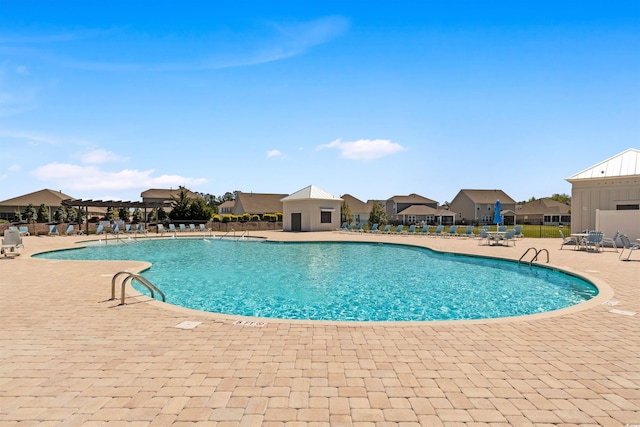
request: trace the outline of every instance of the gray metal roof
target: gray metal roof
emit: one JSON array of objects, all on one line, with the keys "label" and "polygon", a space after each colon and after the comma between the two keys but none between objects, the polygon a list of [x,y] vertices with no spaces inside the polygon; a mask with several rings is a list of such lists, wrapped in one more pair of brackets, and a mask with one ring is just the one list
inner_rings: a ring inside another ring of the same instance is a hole
[{"label": "gray metal roof", "polygon": [[631,148],[606,160],[569,177],[566,180],[570,182],[581,180],[624,177],[625,176],[640,176],[640,150]]}]

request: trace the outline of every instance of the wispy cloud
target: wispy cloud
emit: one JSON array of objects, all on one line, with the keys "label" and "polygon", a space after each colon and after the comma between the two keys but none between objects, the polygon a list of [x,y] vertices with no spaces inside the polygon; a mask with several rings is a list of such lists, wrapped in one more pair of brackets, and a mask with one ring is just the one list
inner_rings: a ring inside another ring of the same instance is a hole
[{"label": "wispy cloud", "polygon": [[285,154],[280,151],[276,149],[272,150],[269,150],[267,153],[267,157],[271,158],[272,157],[278,157],[285,158]]},{"label": "wispy cloud", "polygon": [[[347,32],[349,25],[349,20],[341,16],[329,16],[306,22],[280,23],[267,23],[259,35],[240,33],[236,40],[230,39],[223,49],[212,42],[196,48],[196,43],[189,39],[178,42],[172,54],[159,46],[164,43],[161,37],[151,40],[127,33],[125,29],[89,30],[48,35],[5,37],[0,36],[0,52],[7,55],[36,57],[40,60],[56,63],[69,68],[99,71],[180,71],[217,69],[257,65],[289,58],[302,54],[314,47],[331,41]],[[71,58],[47,51],[52,43],[73,43],[81,39],[85,43],[90,43],[92,39],[105,39],[107,44],[117,34],[119,40],[126,40],[128,53],[143,49],[147,52],[154,50],[163,51],[163,57],[174,58],[167,61],[163,60],[143,62],[120,61],[116,58],[111,61],[93,60],[85,58]],[[199,56],[187,58],[184,53],[196,50],[201,52]],[[37,46],[36,50],[29,46]]]},{"label": "wispy cloud", "polygon": [[94,149],[81,153],[77,156],[81,162],[87,164],[98,164],[110,162],[119,162],[129,160],[125,157],[123,157],[108,150],[102,149]]},{"label": "wispy cloud", "polygon": [[208,181],[203,178],[191,178],[178,175],[170,175],[166,174],[154,176],[155,170],[151,169],[142,171],[133,169],[125,169],[118,171],[106,171],[94,166],[87,166],[65,163],[54,162],[38,168],[34,171],[34,176],[50,185],[61,186],[70,190],[83,191],[119,191],[133,189],[176,187],[183,185],[192,186],[200,185]]},{"label": "wispy cloud", "polygon": [[339,138],[331,143],[319,145],[316,150],[329,149],[338,149],[341,153],[341,157],[354,160],[371,160],[388,156],[405,150],[406,148],[389,140],[378,139],[374,140],[363,139],[349,142],[342,142]]}]

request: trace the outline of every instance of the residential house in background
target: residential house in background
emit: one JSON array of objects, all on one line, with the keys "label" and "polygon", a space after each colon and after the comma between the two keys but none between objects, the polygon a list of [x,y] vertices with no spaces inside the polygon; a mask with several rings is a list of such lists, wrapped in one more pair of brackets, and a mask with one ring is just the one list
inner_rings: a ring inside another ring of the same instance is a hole
[{"label": "residential house in background", "polygon": [[230,200],[224,202],[219,205],[218,206],[218,214],[223,215],[233,215],[234,210],[235,206],[235,200]]},{"label": "residential house in background", "polygon": [[[432,208],[434,210],[438,210],[438,202],[414,193],[408,195],[396,195],[386,200],[384,204],[388,219],[390,223],[407,225],[410,224],[415,224],[419,222],[418,216],[424,216],[421,214],[402,213],[408,208],[414,206],[420,206]],[[424,214],[426,215],[428,211],[424,210]]]},{"label": "residential house in background", "polygon": [[42,203],[48,208],[49,218],[51,221],[54,214],[62,204],[62,200],[72,199],[72,197],[60,191],[56,191],[48,189],[44,189],[9,199],[0,202],[0,219],[14,221],[16,210],[23,214],[29,203],[37,210]]},{"label": "residential house in background", "polygon": [[330,231],[339,228],[340,224],[340,210],[343,199],[313,185],[310,185],[282,199],[283,207],[283,231]]},{"label": "residential house in background", "polygon": [[[515,222],[516,202],[502,190],[463,189],[459,191],[450,204],[450,211],[458,213],[460,219],[460,223],[485,225],[486,224],[493,224],[496,200],[500,201],[503,214],[503,223],[506,225],[514,225]],[[511,211],[511,215],[504,211]]]},{"label": "residential house in background", "polygon": [[[173,198],[178,198],[180,194],[181,189],[149,189],[141,193],[141,197],[143,202],[171,202]],[[199,194],[193,192],[187,189],[185,189],[187,196],[191,199],[202,198]]]},{"label": "residential house in background", "polygon": [[343,203],[347,204],[351,213],[353,216],[353,222],[360,224],[364,224],[368,223],[370,214],[374,204],[377,202],[371,200],[364,202],[349,194],[345,194],[340,197],[345,201]]},{"label": "residential house in background", "polygon": [[248,213],[254,215],[261,215],[268,214],[283,213],[283,208],[282,199],[288,196],[285,194],[276,194],[254,193],[253,192],[247,193],[237,191],[232,213],[239,216]]},{"label": "residential house in background", "polygon": [[613,235],[617,229],[626,234],[633,240],[640,238],[640,150],[631,148],[569,177],[565,179],[572,184],[571,216],[572,232],[577,232],[587,229],[591,230],[596,229],[603,232],[607,235]]},{"label": "residential house in background", "polygon": [[453,225],[457,222],[456,213],[449,210],[443,207],[439,207],[435,209],[433,207],[424,205],[412,205],[402,210],[397,216],[400,218],[400,224],[407,225],[416,224],[421,226],[425,225]]},{"label": "residential house in background", "polygon": [[542,198],[523,204],[517,205],[516,210],[516,223],[525,224],[560,225],[568,225],[571,223],[570,204],[559,202],[550,198]]}]

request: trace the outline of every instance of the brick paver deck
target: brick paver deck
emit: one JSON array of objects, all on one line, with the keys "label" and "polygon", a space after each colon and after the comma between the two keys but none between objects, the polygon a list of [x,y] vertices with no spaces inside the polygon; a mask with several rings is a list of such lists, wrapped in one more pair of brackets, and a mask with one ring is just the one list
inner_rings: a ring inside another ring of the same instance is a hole
[{"label": "brick paver deck", "polygon": [[[435,249],[518,259],[529,246],[549,249],[551,264],[588,277],[602,288],[601,294],[591,302],[553,314],[489,321],[385,323],[352,323],[268,320],[265,327],[234,325],[240,317],[205,313],[172,307],[144,298],[129,297],[125,306],[109,300],[112,274],[123,269],[140,270],[143,262],[54,261],[30,258],[31,252],[75,246],[73,237],[25,237],[25,250],[21,257],[0,257],[0,425],[111,425],[314,426],[619,426],[640,424],[640,313],[640,294],[640,260],[622,263],[615,252],[589,253],[560,249],[558,239],[518,240],[516,247],[485,247],[470,239],[409,236],[378,236],[337,233],[299,233],[265,232],[259,234],[277,240],[380,240],[425,245]],[[183,321],[203,322],[193,329],[174,328]],[[615,307],[603,303],[617,301]]]}]

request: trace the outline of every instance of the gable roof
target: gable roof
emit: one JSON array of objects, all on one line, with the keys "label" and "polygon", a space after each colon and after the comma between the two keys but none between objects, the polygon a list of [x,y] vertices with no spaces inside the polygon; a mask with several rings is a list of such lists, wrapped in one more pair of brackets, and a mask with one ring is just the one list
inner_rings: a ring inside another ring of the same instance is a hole
[{"label": "gable roof", "polygon": [[61,201],[69,199],[73,199],[72,197],[59,191],[56,191],[48,189],[43,189],[38,191],[2,201],[0,205],[9,206],[27,206],[30,204],[37,206],[44,204],[47,206],[61,206]]},{"label": "gable roof", "polygon": [[[158,199],[171,200],[172,197],[178,197],[180,193],[181,189],[180,188],[176,189],[149,189],[141,193],[141,199]],[[193,192],[190,190],[185,188],[188,197],[192,199],[201,197],[198,194]]]},{"label": "gable roof", "polygon": [[547,198],[541,198],[516,207],[516,213],[519,215],[530,215],[551,214],[555,213],[560,214],[567,214],[571,209],[570,205]]},{"label": "gable roof", "polygon": [[282,199],[288,195],[282,194],[249,193],[237,192],[235,202],[236,206],[240,205],[245,212],[250,213],[273,213],[282,212]]},{"label": "gable roof", "polygon": [[483,204],[494,204],[498,199],[503,204],[514,204],[517,202],[507,195],[504,191],[496,189],[492,190],[463,189],[456,195],[456,199],[459,195],[464,194],[471,200],[476,203]]},{"label": "gable roof", "polygon": [[373,206],[374,202],[370,201],[368,202],[364,202],[360,200],[355,197],[348,194],[345,194],[341,196],[344,202],[348,204],[349,208],[352,213],[357,212],[359,213],[364,212],[370,212]]},{"label": "gable roof", "polygon": [[284,201],[301,200],[331,200],[342,201],[343,199],[337,196],[333,195],[322,189],[313,185],[310,185],[280,200]]},{"label": "gable roof", "polygon": [[397,213],[397,215],[423,215],[446,216],[456,216],[456,213],[444,208],[439,208],[435,209],[429,206],[423,205],[412,205]]},{"label": "gable roof", "polygon": [[413,193],[408,195],[397,195],[393,196],[389,199],[396,203],[423,204],[437,204],[437,201],[432,200],[417,194]]},{"label": "gable roof", "polygon": [[628,176],[640,176],[640,150],[636,149],[630,148],[606,160],[573,175],[566,179],[569,182],[592,179],[613,178]]}]

